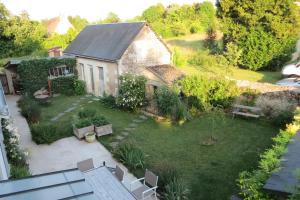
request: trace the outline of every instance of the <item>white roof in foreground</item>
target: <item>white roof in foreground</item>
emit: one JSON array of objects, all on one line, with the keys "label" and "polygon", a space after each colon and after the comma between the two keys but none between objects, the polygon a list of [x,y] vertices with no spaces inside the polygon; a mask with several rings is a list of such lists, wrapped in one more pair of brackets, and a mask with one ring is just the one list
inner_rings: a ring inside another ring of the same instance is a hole
[{"label": "white roof in foreground", "polygon": [[84,173],[83,173],[77,169],[72,169],[27,177],[26,178],[14,180],[0,181],[0,200],[18,200],[22,199],[39,200],[56,200],[60,199],[81,200],[136,200],[127,189],[116,178],[106,167],[99,167]]}]

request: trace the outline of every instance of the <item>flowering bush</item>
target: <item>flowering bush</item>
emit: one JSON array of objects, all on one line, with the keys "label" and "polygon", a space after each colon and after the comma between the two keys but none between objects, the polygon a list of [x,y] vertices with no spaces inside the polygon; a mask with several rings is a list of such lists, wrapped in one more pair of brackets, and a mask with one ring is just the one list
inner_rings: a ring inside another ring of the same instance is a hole
[{"label": "flowering bush", "polygon": [[117,100],[117,105],[123,108],[131,110],[135,110],[141,107],[145,104],[145,89],[146,79],[144,76],[140,76],[131,74],[126,74],[120,77],[120,83],[119,94]]},{"label": "flowering bush", "polygon": [[29,153],[27,152],[22,151],[19,147],[19,143],[20,135],[19,135],[17,130],[13,125],[12,121],[10,120],[3,120],[1,121],[2,125],[2,130],[4,138],[4,142],[8,160],[11,165],[11,169],[10,174],[11,172],[11,178],[20,178],[25,176],[29,176],[30,174],[27,162],[26,161],[26,157]]}]

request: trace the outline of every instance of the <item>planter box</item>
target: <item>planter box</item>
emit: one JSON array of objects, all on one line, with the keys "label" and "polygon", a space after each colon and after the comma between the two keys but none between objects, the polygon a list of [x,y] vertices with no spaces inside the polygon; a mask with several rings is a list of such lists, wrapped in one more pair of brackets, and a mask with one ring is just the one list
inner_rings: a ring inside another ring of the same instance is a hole
[{"label": "planter box", "polygon": [[79,129],[74,126],[73,127],[73,132],[76,137],[80,139],[84,138],[87,133],[95,131],[94,130],[94,125],[89,125],[91,126],[81,128]]},{"label": "planter box", "polygon": [[96,134],[98,137],[101,136],[105,135],[112,134],[113,130],[112,132],[112,124],[107,124],[109,125],[106,125],[98,127],[95,126],[95,130]]}]

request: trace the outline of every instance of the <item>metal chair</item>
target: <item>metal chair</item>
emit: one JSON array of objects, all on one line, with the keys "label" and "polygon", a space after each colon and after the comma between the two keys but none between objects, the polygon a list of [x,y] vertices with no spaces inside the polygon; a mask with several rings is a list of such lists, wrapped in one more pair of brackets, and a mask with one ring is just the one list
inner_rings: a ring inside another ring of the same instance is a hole
[{"label": "metal chair", "polygon": [[77,167],[80,171],[84,172],[94,168],[93,159],[91,158],[89,159],[88,159],[81,161],[77,163]]},{"label": "metal chair", "polygon": [[[138,200],[143,200],[152,196],[153,194],[156,200],[157,198],[157,194],[156,192],[158,180],[158,176],[157,176],[153,173],[150,171],[146,169],[145,176],[144,178],[141,178],[131,182],[130,186],[130,190],[134,197]],[[143,179],[142,186],[139,187],[133,190],[132,189],[132,185],[135,183],[142,181]]]},{"label": "metal chair", "polygon": [[116,166],[115,173],[114,173],[117,179],[121,182],[123,181],[124,176],[124,172],[117,164]]}]

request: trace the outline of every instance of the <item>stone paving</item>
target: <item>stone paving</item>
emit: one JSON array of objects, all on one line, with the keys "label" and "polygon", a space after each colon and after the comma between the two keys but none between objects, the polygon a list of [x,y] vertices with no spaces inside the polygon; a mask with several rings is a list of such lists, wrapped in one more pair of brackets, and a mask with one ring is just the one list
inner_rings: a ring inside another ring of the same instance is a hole
[{"label": "stone paving", "polygon": [[[55,142],[50,145],[38,145],[34,143],[31,139],[31,135],[30,130],[28,124],[26,120],[20,113],[17,103],[19,96],[15,96],[7,95],[6,98],[10,113],[15,125],[19,131],[20,137],[20,147],[29,153],[27,160],[29,164],[30,171],[33,175],[68,169],[76,167],[76,163],[85,159],[92,158],[96,167],[102,165],[104,160],[109,167],[114,167],[118,165],[125,171],[125,175],[123,184],[129,189],[130,182],[137,179],[130,173],[129,173],[126,167],[114,159],[109,151],[101,144],[99,142],[87,143],[83,140],[79,140],[73,136],[71,137],[61,139]],[[116,145],[119,143],[115,143]]]},{"label": "stone paving", "polygon": [[[92,95],[87,95],[84,97],[82,97],[78,100],[71,104],[73,105],[67,109],[51,119],[50,121],[53,122],[57,121],[59,119],[67,113],[68,113],[74,110],[79,107],[81,107],[84,105],[80,104],[80,103],[85,100],[89,99],[89,101],[86,103],[91,103],[95,101],[97,101],[100,99],[90,96]],[[91,98],[93,99],[90,100],[90,98]]]},{"label": "stone paving", "polygon": [[133,132],[132,131],[136,130],[137,127],[142,123],[148,119],[148,117],[142,114],[137,118],[132,120],[132,122],[127,126],[129,127],[123,128],[125,129],[121,132],[121,136],[119,135],[115,136],[113,140],[110,144],[110,146],[114,149],[118,147],[118,146],[121,142],[123,140],[129,135]]}]

